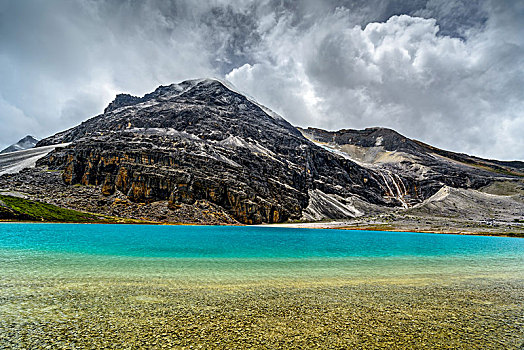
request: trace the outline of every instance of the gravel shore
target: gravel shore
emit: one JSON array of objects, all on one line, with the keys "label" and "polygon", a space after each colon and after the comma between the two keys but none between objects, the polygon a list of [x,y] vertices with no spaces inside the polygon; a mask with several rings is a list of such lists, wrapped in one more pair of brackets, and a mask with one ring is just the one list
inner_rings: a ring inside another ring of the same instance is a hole
[{"label": "gravel shore", "polygon": [[144,348],[291,349],[520,349],[524,341],[524,280],[475,279],[448,281],[425,281],[391,279],[370,281],[325,280],[317,283],[301,281],[276,281],[269,283],[227,284],[185,284],[181,281],[162,279],[30,279],[0,282],[0,348],[19,349],[139,349]]}]

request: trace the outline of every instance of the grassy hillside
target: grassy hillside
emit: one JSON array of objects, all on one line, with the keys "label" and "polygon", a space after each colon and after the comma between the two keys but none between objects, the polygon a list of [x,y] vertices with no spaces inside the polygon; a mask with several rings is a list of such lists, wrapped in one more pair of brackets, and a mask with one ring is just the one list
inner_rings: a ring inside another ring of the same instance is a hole
[{"label": "grassy hillside", "polygon": [[22,198],[4,195],[0,195],[0,220],[31,221],[58,222],[79,222],[83,223],[94,222],[111,222],[118,221],[111,218],[99,215],[91,214],[73,210],[61,208],[57,206],[37,201],[27,200]]}]

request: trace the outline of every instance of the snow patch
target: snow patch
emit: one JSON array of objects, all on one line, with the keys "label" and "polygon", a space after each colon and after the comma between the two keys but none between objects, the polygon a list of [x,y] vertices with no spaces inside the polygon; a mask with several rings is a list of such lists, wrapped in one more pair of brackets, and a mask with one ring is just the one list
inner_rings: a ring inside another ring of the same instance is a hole
[{"label": "snow patch", "polygon": [[201,140],[196,136],[192,134],[183,131],[179,131],[173,128],[130,128],[125,130],[127,131],[140,134],[153,135],[173,136],[182,138],[187,139],[196,139]]},{"label": "snow patch", "polygon": [[230,135],[229,137],[219,142],[222,146],[236,148],[234,147],[248,148],[249,145],[248,145],[246,141],[241,138],[236,136]]},{"label": "snow patch", "polygon": [[318,143],[316,143],[318,146],[330,152],[331,153],[335,154],[349,160],[354,161],[350,156],[346,153],[330,147],[326,145]]},{"label": "snow patch", "polygon": [[33,148],[26,150],[17,151],[8,153],[0,154],[0,175],[17,173],[26,168],[31,168],[35,167],[37,161],[45,156],[54,150],[59,147],[65,147],[71,143],[64,143],[55,145]]},{"label": "snow patch", "polygon": [[227,147],[234,148],[238,147],[247,149],[254,153],[261,154],[271,157],[274,157],[275,154],[273,152],[256,142],[248,142],[242,138],[234,135],[230,135],[229,137],[219,142],[220,145]]}]

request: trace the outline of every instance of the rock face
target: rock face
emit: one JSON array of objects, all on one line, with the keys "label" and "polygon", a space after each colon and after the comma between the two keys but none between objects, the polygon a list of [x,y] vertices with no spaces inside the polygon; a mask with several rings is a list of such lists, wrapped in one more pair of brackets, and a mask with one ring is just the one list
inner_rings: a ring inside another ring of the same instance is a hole
[{"label": "rock face", "polygon": [[31,135],[27,135],[16,143],[0,151],[0,154],[4,153],[8,153],[33,148],[37,143],[39,141],[32,136]]},{"label": "rock face", "polygon": [[[307,139],[292,125],[242,95],[231,90],[219,81],[206,79],[188,81],[159,88],[143,97],[120,95],[101,114],[73,128],[40,141],[37,146],[71,142],[70,146],[51,153],[37,164],[62,171],[65,184],[99,185],[103,194],[109,196],[118,190],[134,202],[145,203],[167,200],[173,211],[182,205],[191,205],[198,201],[205,201],[220,207],[239,222],[248,224],[280,222],[299,219],[306,213],[312,218],[343,218],[360,212],[352,206],[355,198],[361,203],[392,207],[403,205],[396,196],[387,196],[388,184],[381,174],[316,145]],[[395,175],[406,195],[416,198],[420,196],[415,183]],[[327,206],[322,203],[331,201],[333,205]]]}]

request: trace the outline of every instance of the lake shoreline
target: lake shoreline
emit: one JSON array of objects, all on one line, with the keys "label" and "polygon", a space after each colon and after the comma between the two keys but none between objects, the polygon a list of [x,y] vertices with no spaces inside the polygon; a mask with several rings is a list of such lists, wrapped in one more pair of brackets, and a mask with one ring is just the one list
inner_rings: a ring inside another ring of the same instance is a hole
[{"label": "lake shoreline", "polygon": [[340,230],[370,231],[387,232],[425,233],[451,235],[478,236],[504,237],[517,238],[524,238],[524,233],[490,232],[468,231],[449,231],[431,230],[411,228],[383,228],[375,226],[367,226],[363,225],[357,226],[352,226],[339,222],[321,222],[299,223],[285,223],[263,224],[254,225],[236,224],[225,224],[217,225],[213,224],[193,223],[159,222],[151,222],[147,221],[139,222],[118,222],[120,221],[109,222],[105,221],[101,222],[73,222],[34,221],[6,220],[0,219],[0,224],[5,223],[12,223],[51,224],[83,224],[92,225],[96,224],[105,225],[135,225],[140,226],[144,225],[165,226],[221,226],[244,227],[269,227],[292,228],[320,229],[333,230],[333,229]]},{"label": "lake shoreline", "polygon": [[516,235],[504,233],[490,232],[481,232],[459,231],[447,231],[411,229],[407,228],[399,229],[387,229],[374,227],[356,226],[331,227],[327,224],[321,223],[321,227],[316,226],[317,223],[300,223],[296,224],[271,224],[255,225],[253,226],[268,227],[295,228],[337,230],[364,231],[393,232],[418,233],[427,233],[436,234],[453,235],[476,236],[506,237],[517,238],[524,238],[524,234],[519,233]]}]

